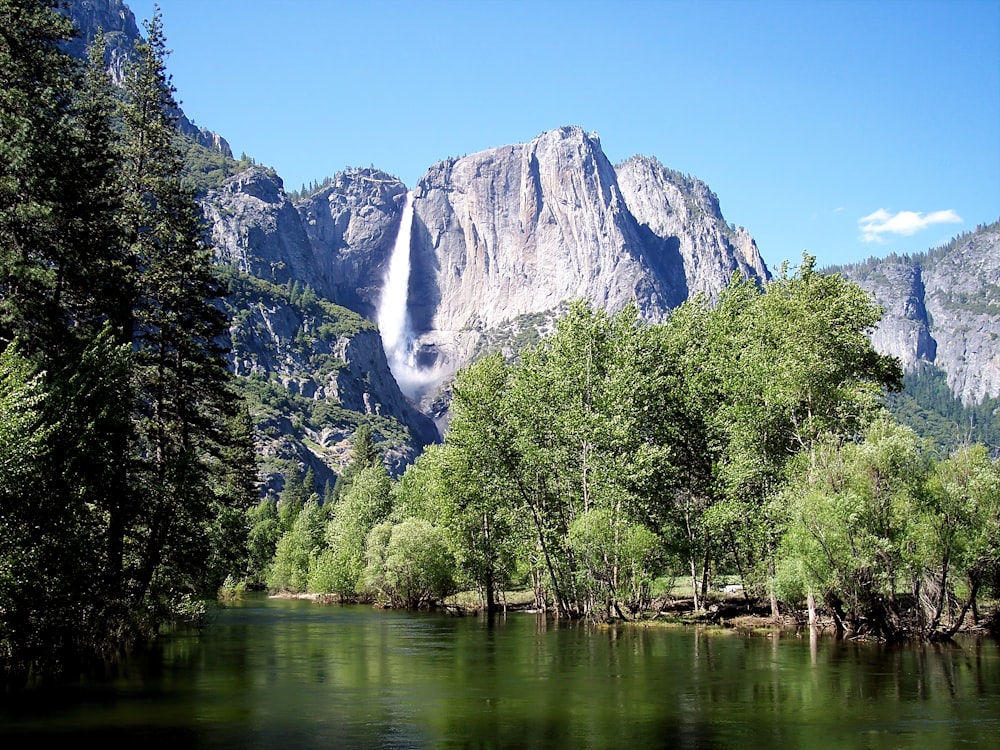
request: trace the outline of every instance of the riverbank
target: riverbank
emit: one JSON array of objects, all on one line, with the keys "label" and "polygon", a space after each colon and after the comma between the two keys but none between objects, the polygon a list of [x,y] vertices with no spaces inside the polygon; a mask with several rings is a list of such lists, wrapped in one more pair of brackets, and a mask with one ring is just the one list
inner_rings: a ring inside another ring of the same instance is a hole
[{"label": "riverbank", "polygon": [[[721,593],[714,596],[706,611],[694,611],[692,598],[674,598],[659,602],[655,608],[632,619],[613,619],[602,621],[602,625],[632,625],[644,627],[670,626],[710,628],[729,631],[748,636],[798,636],[812,629],[819,635],[835,635],[836,629],[833,618],[820,611],[814,624],[810,625],[807,610],[787,611],[775,618],[767,608],[750,606],[741,594]],[[433,609],[455,616],[476,616],[483,614],[483,606],[474,592],[463,592],[447,598]],[[532,591],[506,592],[501,604],[501,613],[543,614],[543,610],[536,609]],[[967,623],[955,634],[1000,639],[1000,620],[995,612],[980,618],[979,623]],[[309,600],[321,605],[344,604],[338,597],[326,594],[278,592],[269,594],[269,598]],[[856,634],[846,636],[850,640],[879,641],[877,637]],[[916,636],[904,640],[922,640]]]}]

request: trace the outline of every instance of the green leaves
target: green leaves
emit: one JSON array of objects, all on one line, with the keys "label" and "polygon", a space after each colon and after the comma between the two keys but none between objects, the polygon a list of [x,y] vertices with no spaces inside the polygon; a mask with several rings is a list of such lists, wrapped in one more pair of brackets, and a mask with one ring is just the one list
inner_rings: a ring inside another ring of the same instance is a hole
[{"label": "green leaves", "polygon": [[200,209],[180,183],[181,160],[174,144],[172,88],[164,68],[165,46],[158,13],[131,69],[120,110],[104,70],[100,38],[85,70],[61,50],[73,29],[48,1],[0,0],[0,463],[3,500],[0,563],[10,585],[0,609],[0,656],[19,670],[34,666],[56,671],[68,655],[107,650],[154,633],[181,594],[213,588],[242,555],[243,510],[255,485],[245,430],[239,450],[228,420],[236,414],[223,345],[227,322],[218,305],[222,289],[214,275],[211,249],[205,244]]},{"label": "green leaves", "polygon": [[842,443],[831,437],[819,444],[808,462],[803,461],[797,480],[786,487],[781,495],[788,513],[787,530],[781,544],[780,555],[785,595],[801,596],[810,592],[823,596],[836,615],[839,629],[862,630],[893,641],[903,634],[899,608],[896,601],[897,586],[905,580],[907,551],[911,542],[926,465],[920,455],[914,433],[883,418],[871,424],[863,441]]},{"label": "green leaves", "polygon": [[380,600],[413,609],[425,604],[437,601],[454,592],[454,560],[448,547],[445,531],[422,519],[409,518],[397,524],[386,523],[374,528],[368,538],[365,582]]}]

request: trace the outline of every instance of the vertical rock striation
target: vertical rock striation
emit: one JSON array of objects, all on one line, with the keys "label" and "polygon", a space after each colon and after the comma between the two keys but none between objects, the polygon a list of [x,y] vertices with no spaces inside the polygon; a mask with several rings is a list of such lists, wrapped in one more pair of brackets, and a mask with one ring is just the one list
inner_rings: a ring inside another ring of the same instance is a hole
[{"label": "vertical rock striation", "polygon": [[468,361],[484,331],[496,328],[520,316],[551,311],[569,299],[584,298],[596,306],[614,311],[634,300],[644,318],[657,321],[690,296],[692,281],[698,290],[716,295],[734,271],[765,278],[767,272],[749,236],[729,230],[719,215],[717,201],[701,183],[705,195],[688,200],[704,214],[698,220],[671,208],[672,203],[685,204],[679,188],[671,186],[663,171],[642,170],[656,162],[635,160],[617,172],[602,151],[598,138],[574,126],[543,133],[528,143],[497,148],[434,165],[416,185],[413,237],[413,269],[410,286],[411,316],[425,364],[434,364],[443,380]]},{"label": "vertical rock striation", "polygon": [[374,320],[381,294],[386,270],[398,230],[402,205],[407,189],[401,181],[382,171],[373,169],[352,169],[337,174],[327,186],[299,203],[297,209],[312,251],[313,263],[320,281],[320,289],[332,300]]},{"label": "vertical rock striation", "polygon": [[636,156],[618,165],[616,169],[620,188],[630,211],[643,228],[668,246],[675,248],[681,262],[686,286],[690,294],[702,294],[714,300],[735,274],[765,280],[769,274],[752,236],[742,227],[731,227],[723,218],[717,197],[704,182],[664,167],[654,158]]},{"label": "vertical rock striation", "polygon": [[951,391],[967,405],[978,403],[986,397],[1000,396],[1000,225],[999,221],[957,238],[943,247],[914,256],[890,256],[834,269],[872,292],[886,314],[871,339],[879,351],[897,356],[911,372],[926,363],[945,371]]}]

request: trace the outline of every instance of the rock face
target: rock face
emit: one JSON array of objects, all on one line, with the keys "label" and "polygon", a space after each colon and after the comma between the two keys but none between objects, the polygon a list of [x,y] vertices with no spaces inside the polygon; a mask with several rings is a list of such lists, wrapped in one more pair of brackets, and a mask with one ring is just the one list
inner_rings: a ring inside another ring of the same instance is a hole
[{"label": "rock face", "polygon": [[374,321],[388,261],[399,229],[402,202],[408,188],[395,177],[375,169],[354,169],[337,174],[329,185],[298,204],[297,209],[312,251],[314,265],[319,279],[317,288],[330,298]]},{"label": "rock face", "polygon": [[[254,167],[227,180],[222,187],[207,194],[202,202],[220,264],[227,269],[230,285],[228,305],[231,316],[232,368],[235,374],[253,385],[247,389],[259,399],[260,446],[265,462],[265,487],[277,491],[281,485],[280,475],[289,461],[312,468],[319,482],[330,481],[347,457],[350,437],[359,418],[374,422],[383,434],[391,432],[393,442],[386,458],[399,470],[427,444],[439,438],[433,422],[408,403],[391,375],[376,327],[356,313],[332,303],[329,284],[297,212],[287,198],[280,179],[269,169]],[[281,405],[273,412],[266,407],[273,402]]]},{"label": "rock face", "polygon": [[915,256],[892,256],[834,269],[872,292],[885,311],[883,320],[871,338],[879,351],[897,356],[909,371],[926,364],[945,371],[951,391],[967,405],[978,403],[988,396],[1000,396],[1000,225],[999,221],[957,238],[943,247]]},{"label": "rock face", "polygon": [[769,273],[749,232],[742,227],[730,227],[723,218],[717,197],[704,182],[664,167],[654,158],[636,156],[617,166],[618,183],[629,209],[640,225],[665,243],[676,247],[682,264],[686,287],[689,294],[702,294],[714,299],[729,282],[733,274],[764,279],[769,278]]},{"label": "rock face", "polygon": [[597,136],[572,126],[544,133],[528,143],[493,149],[436,165],[420,180],[414,192],[409,309],[419,357],[444,380],[467,362],[481,335],[520,316],[551,311],[570,298],[582,298],[601,308],[616,310],[634,300],[645,319],[658,321],[696,290],[715,296],[735,271],[765,279],[768,273],[749,235],[728,229],[719,212],[717,200],[703,183],[692,180],[682,185],[653,160],[636,158],[616,169],[607,161]]},{"label": "rock face", "polygon": [[272,170],[262,167],[253,167],[227,180],[222,187],[208,194],[202,204],[220,263],[235,265],[241,272],[282,285],[295,281],[310,285],[321,292],[322,281],[315,264],[311,246],[294,207],[287,199],[281,180]]},{"label": "rock face", "polygon": [[68,50],[73,56],[83,60],[87,59],[87,50],[99,29],[103,30],[106,47],[105,57],[109,73],[115,85],[121,85],[124,80],[126,65],[133,55],[135,43],[141,36],[133,13],[122,0],[67,0],[64,11],[77,25],[80,35],[69,43]]}]

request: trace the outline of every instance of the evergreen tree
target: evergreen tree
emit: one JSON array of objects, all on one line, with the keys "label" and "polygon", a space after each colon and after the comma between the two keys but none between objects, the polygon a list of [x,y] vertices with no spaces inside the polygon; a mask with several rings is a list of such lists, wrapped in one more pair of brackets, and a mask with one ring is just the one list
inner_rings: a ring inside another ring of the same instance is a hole
[{"label": "evergreen tree", "polygon": [[[37,0],[5,0],[0,3],[0,163],[0,345],[19,337],[23,351],[37,357],[46,368],[78,355],[109,318],[109,299],[123,284],[119,274],[121,243],[117,234],[118,203],[113,126],[114,100],[106,72],[93,60],[85,69],[59,47],[74,34],[70,20],[54,10],[54,3]],[[103,56],[103,40],[98,38],[94,54]]]},{"label": "evergreen tree", "polygon": [[105,43],[103,33],[99,32],[92,43],[73,105],[76,153],[71,163],[76,173],[64,176],[65,188],[70,205],[71,218],[66,229],[66,238],[73,250],[72,260],[60,269],[57,290],[57,299],[66,312],[77,335],[93,336],[106,323],[110,323],[119,341],[128,343],[124,330],[124,312],[133,300],[126,274],[126,253],[122,222],[123,203],[120,176],[119,135],[116,130],[118,103],[110,77],[104,65]]},{"label": "evergreen tree", "polygon": [[75,151],[75,135],[71,120],[71,104],[78,71],[76,64],[59,47],[72,34],[72,24],[52,8],[53,3],[40,0],[1,0],[0,5],[0,344],[7,345],[17,336],[26,352],[46,352],[65,330],[65,315],[57,308],[57,278],[70,250],[63,229],[68,216],[63,175],[69,158]]},{"label": "evergreen tree", "polygon": [[353,438],[353,468],[356,472],[363,469],[377,466],[381,464],[381,455],[374,441],[373,431],[370,424],[363,423],[358,425]]},{"label": "evergreen tree", "polygon": [[141,533],[134,535],[130,595],[135,604],[152,594],[170,595],[180,583],[196,578],[207,556],[204,527],[212,517],[210,456],[219,454],[222,427],[235,406],[222,346],[227,322],[221,308],[222,287],[214,275],[211,248],[206,244],[201,213],[192,193],[181,185],[182,158],[176,144],[174,90],[165,69],[166,46],[159,12],[146,25],[147,41],[136,45],[136,58],[126,73],[124,115],[124,169],[126,230],[136,295],[131,318],[124,327],[130,332],[135,356],[134,380],[137,406],[134,438],[136,487],[142,518]]},{"label": "evergreen tree", "polygon": [[[128,356],[105,325],[111,318],[107,292],[118,285],[113,270],[120,255],[110,90],[91,65],[86,74],[59,46],[73,34],[70,22],[49,3],[36,0],[0,1],[0,349],[23,383],[31,383],[41,400],[33,435],[46,434],[45,445],[2,461],[8,480],[25,471],[36,476],[33,482],[5,482],[4,513],[5,544],[0,554],[0,566],[12,571],[10,597],[0,608],[2,655],[15,673],[32,667],[54,672],[71,652],[106,645],[110,613],[105,576],[107,548],[103,512],[125,492],[124,471],[128,429]],[[22,387],[7,379],[0,389],[0,399],[17,395]]]},{"label": "evergreen tree", "polygon": [[226,321],[199,210],[190,193],[182,189],[172,116],[176,108],[162,62],[166,53],[158,13],[148,27],[149,42],[138,46],[116,128],[117,101],[103,67],[103,44],[99,35],[85,70],[59,48],[73,33],[69,21],[44,0],[0,0],[0,511],[0,658],[11,675],[58,671],[71,656],[116,649],[132,639],[154,633],[181,591],[212,589],[227,567],[244,565],[246,520],[243,512],[256,496],[252,435],[247,416],[238,414],[224,357]]},{"label": "evergreen tree", "polygon": [[344,497],[349,491],[357,475],[365,469],[376,467],[384,467],[380,452],[374,440],[374,433],[370,424],[362,423],[357,426],[352,439],[352,459],[349,465],[337,477],[332,494],[334,500]]}]

